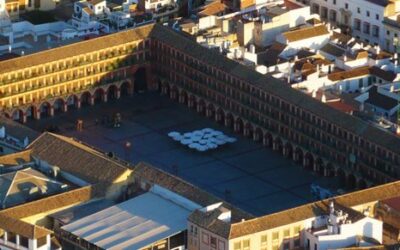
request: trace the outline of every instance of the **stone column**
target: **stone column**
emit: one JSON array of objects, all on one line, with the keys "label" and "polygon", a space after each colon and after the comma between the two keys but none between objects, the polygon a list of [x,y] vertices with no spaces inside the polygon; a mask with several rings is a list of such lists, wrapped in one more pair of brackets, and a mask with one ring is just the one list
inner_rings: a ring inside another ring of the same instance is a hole
[{"label": "stone column", "polygon": [[292,156],[293,161],[297,162],[299,160],[298,155],[299,154],[295,151],[293,151]]},{"label": "stone column", "polygon": [[41,113],[39,107],[36,111],[36,116],[33,117],[37,120],[40,120],[41,116]]},{"label": "stone column", "polygon": [[80,109],[81,107],[81,100],[79,99],[77,99],[75,104],[77,109]]},{"label": "stone column", "polygon": [[303,160],[303,167],[307,167],[308,163],[308,161],[307,157],[304,157]]},{"label": "stone column", "polygon": [[95,101],[94,102],[94,98],[92,95],[89,99],[89,103],[92,107],[94,105]]},{"label": "stone column", "polygon": [[65,112],[69,111],[68,110],[68,106],[67,103],[64,103],[62,107],[62,111]]},{"label": "stone column", "polygon": [[48,110],[49,114],[49,116],[52,117],[54,116],[54,108],[52,104],[49,108],[49,112]]},{"label": "stone column", "polygon": [[22,123],[25,124],[27,121],[27,116],[26,112],[23,112],[22,117],[20,117]]},{"label": "stone column", "polygon": [[116,94],[116,99],[119,99],[121,95],[121,91],[120,88],[118,88]]},{"label": "stone column", "polygon": [[105,104],[108,100],[108,96],[107,92],[104,92],[103,97],[103,101]]},{"label": "stone column", "polygon": [[216,122],[220,122],[222,118],[221,114],[217,112],[215,114],[215,120]]}]

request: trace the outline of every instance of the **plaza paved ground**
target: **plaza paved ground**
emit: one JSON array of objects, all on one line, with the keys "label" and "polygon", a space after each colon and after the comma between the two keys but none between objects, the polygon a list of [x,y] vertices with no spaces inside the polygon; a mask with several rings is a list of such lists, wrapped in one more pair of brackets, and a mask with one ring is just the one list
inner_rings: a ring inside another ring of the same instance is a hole
[{"label": "plaza paved ground", "polygon": [[[155,93],[146,93],[127,98],[115,102],[87,107],[38,121],[29,121],[28,125],[33,128],[39,130],[52,125],[58,125],[61,134],[74,137],[107,152],[113,152],[118,156],[134,163],[144,161],[152,164],[157,167],[177,175],[186,180],[218,196],[255,215],[261,215],[300,205],[313,200],[310,190],[310,184],[317,180],[327,186],[335,186],[336,179],[321,177],[307,170],[267,148],[246,138],[234,134],[229,130],[185,107]],[[171,131],[188,132],[208,127],[221,130],[227,134],[236,137],[238,141],[215,150],[203,153],[196,152],[182,146],[168,137],[167,133]],[[121,128],[113,128],[95,123],[96,119],[100,122],[105,114],[111,116],[117,112],[121,113],[123,121]],[[75,123],[78,118],[83,119],[85,129],[81,132],[75,131]],[[124,146],[127,141],[133,145],[127,151]]]}]

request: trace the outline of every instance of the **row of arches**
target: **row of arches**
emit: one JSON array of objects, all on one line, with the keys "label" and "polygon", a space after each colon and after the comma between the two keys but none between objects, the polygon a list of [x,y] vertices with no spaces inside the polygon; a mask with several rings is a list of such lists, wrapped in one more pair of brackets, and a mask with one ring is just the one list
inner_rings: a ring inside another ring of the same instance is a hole
[{"label": "row of arches", "polygon": [[330,162],[301,147],[296,145],[291,142],[256,125],[220,107],[184,90],[179,88],[175,85],[166,83],[160,86],[161,93],[169,95],[171,99],[176,100],[201,114],[206,116],[225,126],[230,128],[237,133],[241,134],[258,142],[263,143],[264,146],[268,147],[308,169],[326,177],[337,177],[343,186],[350,190],[365,188],[371,185],[358,175],[354,174],[351,170],[342,168],[334,165]]},{"label": "row of arches", "polygon": [[133,83],[128,80],[120,83],[100,87],[64,97],[58,97],[38,103],[34,103],[21,107],[16,108],[8,112],[5,112],[5,116],[19,122],[24,123],[31,119],[39,119],[56,115],[56,114],[66,112],[69,110],[78,109],[85,106],[89,106],[118,99],[121,97],[132,95],[134,88]]}]

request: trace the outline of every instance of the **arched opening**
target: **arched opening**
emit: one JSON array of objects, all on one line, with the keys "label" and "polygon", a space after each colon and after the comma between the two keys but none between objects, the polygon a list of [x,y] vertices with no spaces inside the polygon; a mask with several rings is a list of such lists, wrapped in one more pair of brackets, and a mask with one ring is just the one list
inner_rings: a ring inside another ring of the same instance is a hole
[{"label": "arched opening", "polygon": [[293,156],[293,147],[288,141],[285,145],[285,156],[289,158],[292,158]]},{"label": "arched opening", "polygon": [[206,105],[203,99],[200,99],[197,104],[197,111],[199,114],[204,115]]},{"label": "arched opening", "polygon": [[234,131],[238,133],[242,133],[243,131],[244,124],[241,118],[239,117],[237,118],[236,119],[234,125]]},{"label": "arched opening", "polygon": [[178,88],[174,85],[173,85],[170,87],[169,96],[172,100],[178,100],[179,96],[179,92]]},{"label": "arched opening", "polygon": [[118,97],[118,87],[114,85],[110,85],[107,90],[107,97],[108,101],[112,101],[117,99]]},{"label": "arched opening", "polygon": [[254,132],[253,137],[254,141],[259,142],[262,140],[263,136],[263,132],[261,128],[257,127]]},{"label": "arched opening", "polygon": [[283,154],[283,145],[282,141],[280,137],[276,137],[274,140],[274,142],[273,149],[281,154]]},{"label": "arched opening", "polygon": [[303,159],[304,155],[302,150],[301,149],[297,147],[295,150],[294,155],[295,153],[295,155],[294,159],[296,163],[301,164],[303,164]]},{"label": "arched opening", "polygon": [[251,125],[252,124],[247,122],[245,125],[244,130],[244,135],[247,137],[252,137],[253,133],[253,126]]},{"label": "arched opening", "polygon": [[225,126],[229,128],[232,128],[234,123],[234,118],[232,114],[231,113],[227,113],[225,116],[224,123]]},{"label": "arched opening", "polygon": [[312,154],[308,152],[307,152],[304,157],[305,157],[304,166],[306,168],[312,170],[314,163],[314,158]]},{"label": "arched opening", "polygon": [[[18,109],[16,110],[14,110],[12,114],[12,117],[11,117],[14,121],[20,121],[18,122],[22,123],[25,121],[23,120],[24,112],[22,110]],[[11,118],[9,117],[7,117],[8,116],[10,115],[7,112],[6,115],[7,119],[8,118]]]},{"label": "arched opening", "polygon": [[31,120],[36,118],[36,107],[32,105],[28,107],[27,106],[26,112],[27,120]]},{"label": "arched opening", "polygon": [[330,163],[328,163],[326,167],[327,174],[325,174],[329,177],[334,177],[334,168],[332,164]]},{"label": "arched opening", "polygon": [[132,94],[132,91],[133,87],[131,82],[127,81],[126,81],[122,83],[120,87],[121,95],[123,97],[128,96]]},{"label": "arched opening", "polygon": [[211,118],[215,116],[215,109],[214,105],[210,103],[211,104],[208,104],[206,112],[207,117]]},{"label": "arched opening", "polygon": [[57,99],[56,99],[53,105],[54,111],[55,114],[63,112],[64,108],[64,100],[60,98],[59,98]]},{"label": "arched opening", "polygon": [[76,109],[78,106],[79,99],[78,98],[76,95],[72,95],[68,97],[66,103],[67,101],[68,110],[72,109]]},{"label": "arched opening", "polygon": [[271,134],[270,133],[266,133],[264,136],[264,140],[263,144],[266,146],[271,148],[273,144],[273,138]]},{"label": "arched opening", "polygon": [[349,174],[347,177],[347,186],[349,190],[352,190],[356,188],[357,181],[355,176],[353,174]]},{"label": "arched opening", "polygon": [[140,93],[147,90],[147,83],[146,70],[143,66],[136,71],[134,75],[135,83],[135,87],[134,89],[135,93]]},{"label": "arched opening", "polygon": [[105,91],[101,88],[97,88],[99,89],[96,89],[93,95],[94,99],[94,103],[97,104],[99,104],[103,102],[104,100]]},{"label": "arched opening", "polygon": [[41,118],[45,117],[49,117],[51,114],[51,107],[50,103],[46,102],[45,102],[41,104],[39,110],[40,108],[40,116]]},{"label": "arched opening", "polygon": [[186,91],[181,91],[179,95],[179,102],[182,104],[187,104],[188,98],[188,93],[187,95]]},{"label": "arched opening", "polygon": [[81,104],[82,106],[86,106],[90,105],[91,99],[91,93],[89,92],[85,92],[83,93],[82,94],[80,100],[81,100]]},{"label": "arched opening", "polygon": [[216,112],[215,118],[216,122],[220,123],[224,123],[225,117],[225,113],[222,108],[218,108]]}]

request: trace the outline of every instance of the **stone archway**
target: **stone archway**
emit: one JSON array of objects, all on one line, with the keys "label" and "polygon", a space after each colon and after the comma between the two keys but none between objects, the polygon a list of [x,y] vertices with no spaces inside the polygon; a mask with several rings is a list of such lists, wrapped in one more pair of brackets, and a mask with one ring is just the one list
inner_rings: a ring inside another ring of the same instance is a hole
[{"label": "stone archway", "polygon": [[197,101],[197,105],[196,109],[199,114],[204,115],[206,107],[205,101],[203,99],[199,99],[198,103]]},{"label": "stone archway", "polygon": [[113,84],[109,86],[107,90],[107,100],[110,101],[117,100],[119,98],[118,87],[115,85]]},{"label": "stone archway", "polygon": [[66,100],[66,102],[68,109],[75,109],[80,107],[80,101],[77,95],[73,95],[69,96]]},{"label": "stone archway", "polygon": [[285,157],[290,158],[292,159],[293,157],[293,147],[291,143],[290,142],[286,142],[284,146],[284,151],[283,153]]},{"label": "stone archway", "polygon": [[90,92],[86,91],[87,92],[82,93],[80,99],[82,107],[83,106],[87,106],[91,105],[92,99],[91,101],[92,96]]},{"label": "stone archway", "polygon": [[256,142],[261,142],[263,138],[263,130],[259,127],[257,127],[254,131],[253,136],[253,140]]},{"label": "stone archway", "polygon": [[270,133],[266,133],[264,136],[263,141],[263,145],[271,148],[273,145],[273,137]]},{"label": "stone archway", "polygon": [[273,144],[273,150],[278,152],[283,155],[283,143],[281,138],[280,137],[276,137],[275,139],[274,137]]},{"label": "stone archway", "polygon": [[40,116],[41,118],[46,117],[52,116],[52,107],[50,103],[48,102],[44,102],[39,106]]},{"label": "stone archway", "polygon": [[64,112],[65,110],[64,111],[65,101],[61,98],[57,98],[54,102],[53,106],[54,110],[55,115],[56,114]]},{"label": "stone archway", "polygon": [[213,118],[215,115],[215,108],[213,104],[211,103],[210,102],[207,106],[206,111],[206,116],[209,118]]},{"label": "stone archway", "polygon": [[238,116],[235,120],[234,125],[234,132],[238,133],[242,133],[243,132],[244,124],[243,120],[239,117]]},{"label": "stone archway", "polygon": [[27,107],[26,110],[26,116],[28,120],[36,119],[37,117],[37,107],[33,105],[31,105]]},{"label": "stone archway", "polygon": [[226,127],[231,128],[233,127],[234,122],[234,118],[232,114],[230,113],[226,113],[225,115],[224,124]]},{"label": "stone archway", "polygon": [[297,163],[302,165],[303,163],[304,154],[302,149],[298,147],[297,146],[293,154],[293,160]]},{"label": "stone archway", "polygon": [[222,108],[218,108],[215,113],[215,121],[218,123],[224,123],[225,119],[225,113],[223,109]]},{"label": "stone archway", "polygon": [[103,102],[105,102],[105,92],[103,88],[97,88],[94,92],[93,94],[94,104],[99,104]]},{"label": "stone archway", "polygon": [[[25,121],[24,115],[25,115],[24,111],[20,109],[17,109],[12,112],[10,117],[7,118],[12,118],[12,120],[20,122],[20,123],[24,123]],[[9,117],[9,114],[6,113],[6,118],[7,116],[8,115]]]},{"label": "stone archway", "polygon": [[121,84],[120,88],[121,96],[124,97],[132,95],[133,91],[133,84],[129,81],[125,81]]}]

